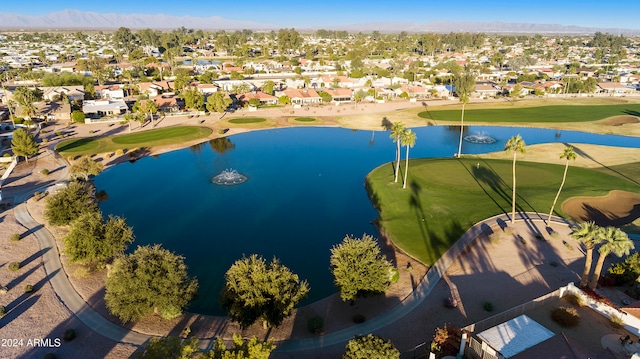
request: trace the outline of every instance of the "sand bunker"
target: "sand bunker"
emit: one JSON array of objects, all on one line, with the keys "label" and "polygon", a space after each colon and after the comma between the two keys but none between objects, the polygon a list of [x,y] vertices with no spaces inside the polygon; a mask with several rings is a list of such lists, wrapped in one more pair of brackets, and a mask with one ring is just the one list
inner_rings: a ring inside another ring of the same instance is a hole
[{"label": "sand bunker", "polygon": [[572,218],[577,221],[592,221],[601,226],[620,226],[628,224],[640,217],[640,194],[625,191],[613,190],[607,196],[595,197],[577,197],[567,200],[562,206],[563,211]]},{"label": "sand bunker", "polygon": [[623,115],[621,116],[617,116],[609,118],[603,121],[602,124],[609,126],[620,126],[626,124],[631,124],[640,123],[640,121],[637,117],[629,115]]}]

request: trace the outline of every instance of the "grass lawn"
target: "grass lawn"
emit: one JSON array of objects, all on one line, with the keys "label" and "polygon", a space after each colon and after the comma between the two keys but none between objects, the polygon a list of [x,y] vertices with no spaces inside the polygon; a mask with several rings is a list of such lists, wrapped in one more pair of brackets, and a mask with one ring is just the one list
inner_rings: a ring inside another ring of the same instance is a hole
[{"label": "grass lawn", "polygon": [[[464,159],[417,159],[409,161],[409,186],[403,190],[401,183],[393,183],[393,166],[389,163],[375,169],[367,177],[366,184],[373,202],[380,212],[379,224],[382,231],[388,235],[399,248],[427,265],[431,265],[468,229],[480,220],[502,213],[511,213],[511,174],[512,162],[508,160]],[[517,161],[517,210],[548,213],[561,181],[564,166]],[[555,211],[562,216],[561,205],[564,200],[576,196],[602,196],[615,189],[638,192],[640,178],[633,179],[635,183],[624,178],[599,171],[572,167],[569,173]]]},{"label": "grass lawn", "polygon": [[[521,123],[550,123],[573,122],[582,122],[595,121],[614,116],[627,115],[640,116],[640,104],[634,104],[628,103],[626,104],[588,105],[577,106],[573,105],[562,105],[527,107],[513,106],[513,108],[504,107],[500,108],[474,108],[470,106],[465,109],[465,121],[474,122],[508,122],[516,124]],[[425,119],[440,121],[460,121],[461,111],[457,109],[456,110],[448,109],[447,110],[435,108],[420,112],[418,116]]]},{"label": "grass lawn", "polygon": [[313,122],[318,121],[315,118],[311,117],[298,117],[293,120],[300,122]]},{"label": "grass lawn", "polygon": [[175,144],[189,141],[209,136],[213,131],[209,128],[205,127],[187,126],[176,126],[123,135],[98,138],[83,138],[64,141],[57,145],[56,150],[65,156],[74,155],[89,155],[114,151],[118,149],[128,149],[138,147],[149,147]]}]

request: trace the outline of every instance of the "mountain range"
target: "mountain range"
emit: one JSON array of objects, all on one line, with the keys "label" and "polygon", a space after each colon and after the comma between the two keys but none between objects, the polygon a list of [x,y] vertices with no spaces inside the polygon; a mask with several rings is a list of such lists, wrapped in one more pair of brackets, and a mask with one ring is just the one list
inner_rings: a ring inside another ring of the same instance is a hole
[{"label": "mountain range", "polygon": [[[36,29],[57,30],[62,29],[103,30],[116,29],[120,27],[127,27],[133,29],[151,28],[156,29],[174,29],[183,26],[187,28],[210,30],[232,30],[241,29],[264,30],[273,30],[285,27],[280,25],[239,20],[232,20],[217,16],[209,17],[181,16],[175,16],[160,14],[127,14],[87,12],[69,9],[38,16],[32,16],[8,13],[0,13],[0,29]],[[323,27],[326,29],[370,32],[376,30],[382,32],[463,32],[508,33],[590,34],[598,31],[616,34],[640,34],[640,30],[626,29],[571,26],[556,24],[520,23],[500,22],[470,22],[432,21],[427,23],[405,22],[385,22],[350,24]],[[302,28],[298,30],[314,30],[318,28]]]}]

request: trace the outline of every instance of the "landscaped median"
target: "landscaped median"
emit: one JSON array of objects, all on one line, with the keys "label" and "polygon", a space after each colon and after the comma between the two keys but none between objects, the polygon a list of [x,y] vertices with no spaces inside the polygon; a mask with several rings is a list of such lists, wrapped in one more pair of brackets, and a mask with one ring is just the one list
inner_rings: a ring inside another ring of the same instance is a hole
[{"label": "landscaped median", "polygon": [[[395,245],[408,254],[427,265],[432,265],[463,233],[477,222],[501,213],[511,213],[512,160],[463,159],[422,159],[410,160],[407,189],[402,189],[402,182],[394,183],[393,166],[388,163],[377,168],[367,175],[366,184],[371,199],[380,212],[378,223],[380,230],[391,238]],[[517,164],[517,211],[548,213],[562,180],[564,166],[520,161]],[[595,170],[572,167],[569,172],[558,203],[575,196],[602,196],[615,189],[637,193],[638,185],[631,181]],[[565,216],[558,204],[555,211]]]},{"label": "landscaped median", "polygon": [[176,126],[123,135],[103,137],[85,138],[74,139],[62,142],[56,146],[56,150],[65,156],[91,155],[100,153],[111,152],[121,149],[128,149],[142,147],[150,147],[179,144],[194,140],[208,137],[213,131],[209,127],[189,126]]}]

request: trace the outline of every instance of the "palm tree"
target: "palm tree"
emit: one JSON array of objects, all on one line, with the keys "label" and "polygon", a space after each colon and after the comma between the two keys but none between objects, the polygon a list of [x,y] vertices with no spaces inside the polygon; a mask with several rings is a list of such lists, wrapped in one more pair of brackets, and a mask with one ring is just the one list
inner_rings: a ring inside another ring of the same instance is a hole
[{"label": "palm tree", "polygon": [[396,156],[395,177],[394,182],[398,183],[398,178],[401,147],[401,137],[406,128],[402,122],[394,122],[391,126],[391,131],[390,138],[397,144],[396,151]]},{"label": "palm tree", "polygon": [[597,285],[604,262],[607,256],[612,253],[619,257],[625,255],[629,255],[630,251],[635,248],[632,240],[630,240],[626,233],[615,227],[610,226],[601,229],[600,234],[602,241],[603,241],[598,251],[599,253],[599,257],[594,270],[593,275],[589,284],[589,289],[595,289]]},{"label": "palm tree", "polygon": [[555,206],[565,182],[569,164],[569,160],[576,160],[577,156],[572,146],[568,146],[570,147],[566,147],[560,157],[560,159],[565,159],[565,167],[562,181],[559,189],[554,199],[548,218],[547,222],[550,224],[551,217]]},{"label": "palm tree", "polygon": [[521,135],[517,134],[519,135],[513,137],[508,140],[505,146],[505,151],[508,153],[513,152],[513,165],[512,172],[513,176],[512,197],[512,208],[511,223],[514,223],[515,217],[516,190],[516,163],[517,153],[519,152],[524,154],[526,151],[525,146],[525,142],[522,140]]},{"label": "palm tree", "polygon": [[401,137],[401,142],[403,146],[406,146],[405,170],[403,182],[403,189],[405,189],[407,184],[408,165],[409,155],[409,148],[414,146],[417,138],[416,134],[410,129],[406,129],[403,133]]},{"label": "palm tree", "polygon": [[580,282],[580,287],[586,287],[588,283],[592,265],[593,250],[597,244],[601,243],[602,240],[600,235],[601,231],[601,227],[597,226],[593,221],[580,223],[577,227],[575,227],[571,234],[572,238],[584,244],[586,251],[585,264]]},{"label": "palm tree", "polygon": [[457,156],[459,158],[461,154],[461,150],[463,137],[464,123],[464,116],[465,106],[469,101],[469,94],[475,90],[475,81],[476,79],[473,73],[466,67],[464,73],[456,76],[454,80],[455,91],[459,98],[459,100],[462,104],[461,122],[460,135],[459,146]]}]

